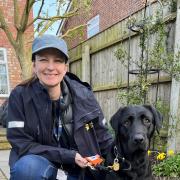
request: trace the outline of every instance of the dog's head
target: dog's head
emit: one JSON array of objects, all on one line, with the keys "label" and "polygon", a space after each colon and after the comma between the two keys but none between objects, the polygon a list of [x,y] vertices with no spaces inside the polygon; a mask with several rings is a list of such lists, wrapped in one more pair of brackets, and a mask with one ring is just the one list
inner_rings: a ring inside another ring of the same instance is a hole
[{"label": "dog's head", "polygon": [[111,125],[115,132],[116,139],[120,142],[122,147],[126,153],[130,154],[142,151],[147,151],[149,147],[150,141],[151,138],[156,128],[159,133],[159,129],[161,128],[162,122],[162,115],[153,107],[149,105],[134,105],[132,106],[127,106],[119,109],[113,116],[110,121]]}]

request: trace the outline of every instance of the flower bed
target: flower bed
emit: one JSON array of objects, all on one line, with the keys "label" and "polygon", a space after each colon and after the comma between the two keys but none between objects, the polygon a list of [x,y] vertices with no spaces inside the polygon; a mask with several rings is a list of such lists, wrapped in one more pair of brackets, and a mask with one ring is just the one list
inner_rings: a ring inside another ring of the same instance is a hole
[{"label": "flower bed", "polygon": [[166,153],[161,153],[157,152],[158,154],[156,158],[156,160],[152,167],[153,173],[154,177],[155,175],[155,180],[180,180],[180,154],[173,154],[175,153],[171,150],[172,151],[168,151],[166,155]]},{"label": "flower bed", "polygon": [[154,180],[180,180],[180,177],[154,177]]}]

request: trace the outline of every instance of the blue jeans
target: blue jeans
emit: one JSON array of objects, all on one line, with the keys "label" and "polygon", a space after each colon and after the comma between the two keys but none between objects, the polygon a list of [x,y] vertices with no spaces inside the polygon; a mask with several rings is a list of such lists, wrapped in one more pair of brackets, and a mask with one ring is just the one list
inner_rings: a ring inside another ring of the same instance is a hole
[{"label": "blue jeans", "polygon": [[22,157],[21,157],[10,170],[10,180],[56,180],[57,172],[58,169],[49,161],[45,158],[41,156],[35,155],[26,155]]}]

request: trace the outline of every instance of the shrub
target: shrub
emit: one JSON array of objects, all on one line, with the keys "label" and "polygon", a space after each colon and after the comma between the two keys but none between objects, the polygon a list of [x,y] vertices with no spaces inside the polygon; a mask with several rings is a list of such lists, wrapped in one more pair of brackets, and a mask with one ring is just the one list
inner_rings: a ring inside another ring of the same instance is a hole
[{"label": "shrub", "polygon": [[154,164],[152,168],[153,172],[153,175],[163,177],[161,176],[168,177],[180,177],[180,154],[175,154],[177,155],[170,156],[158,163]]}]

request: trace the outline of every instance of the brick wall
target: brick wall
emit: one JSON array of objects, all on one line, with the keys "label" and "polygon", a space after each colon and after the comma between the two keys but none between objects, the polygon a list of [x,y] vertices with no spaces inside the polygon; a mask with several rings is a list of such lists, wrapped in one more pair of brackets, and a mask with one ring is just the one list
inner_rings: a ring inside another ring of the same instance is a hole
[{"label": "brick wall", "polygon": [[[21,71],[19,63],[17,58],[16,57],[15,52],[8,40],[4,32],[0,29],[0,47],[6,49],[7,55],[8,66],[9,78],[10,89],[12,89],[22,80],[21,77]],[[14,20],[13,1],[14,0],[0,0],[0,6],[5,16],[11,31],[14,37],[16,37],[16,30],[13,24]],[[20,8],[20,12],[22,12],[26,1],[24,0],[18,0],[18,3],[20,3],[19,10]],[[33,26],[26,31],[27,37],[31,36],[32,38],[33,32]],[[5,98],[0,97],[0,105],[4,102]],[[30,19],[32,20],[33,15],[31,11],[31,17]]]},{"label": "brick wall", "polygon": [[[75,16],[66,20],[65,24],[64,25],[63,32],[64,32],[73,27],[78,25],[87,23],[90,19],[99,14],[100,16],[100,32],[115,24],[123,19],[136,12],[144,7],[146,1],[144,0],[93,0],[92,5],[92,7],[89,13],[82,13],[78,16]],[[70,48],[72,48],[79,44],[81,40],[86,40],[87,35],[86,34],[86,27],[84,31],[84,35],[81,39],[77,36],[70,41],[69,40]]]}]

